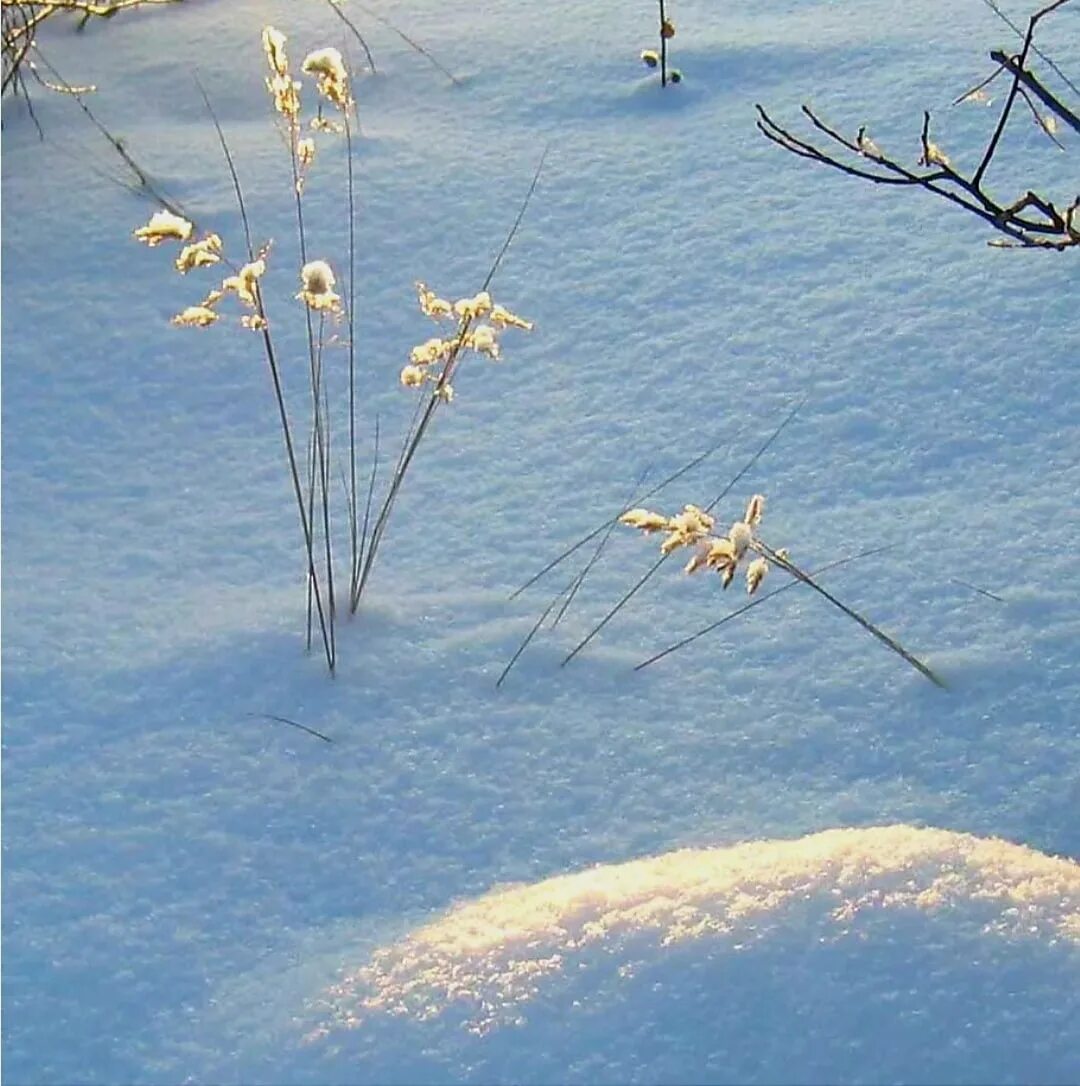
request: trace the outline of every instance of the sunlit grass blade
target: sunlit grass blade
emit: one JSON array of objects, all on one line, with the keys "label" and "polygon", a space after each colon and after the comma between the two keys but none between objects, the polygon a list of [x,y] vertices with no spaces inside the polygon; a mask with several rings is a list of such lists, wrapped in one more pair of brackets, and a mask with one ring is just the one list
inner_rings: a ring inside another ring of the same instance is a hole
[{"label": "sunlit grass blade", "polygon": [[[571,584],[570,588],[563,603],[551,625],[552,629],[559,624],[592,568],[598,562],[615,527],[619,523],[616,519],[608,523],[605,531],[590,558]],[[632,503],[637,490],[641,487],[651,471],[651,467],[646,467],[641,473],[626,497],[626,503]]]},{"label": "sunlit grass blade", "polygon": [[[615,516],[597,526],[553,559],[510,595],[511,600],[516,598],[569,557],[607,529],[617,524],[619,516],[627,510],[621,509]],[[653,496],[713,455],[728,438],[720,438],[703,452],[686,463],[642,495],[639,500],[643,501]]]},{"label": "sunlit grass blade", "polygon": [[514,665],[526,649],[558,602],[570,589],[572,585],[566,585],[550,602],[539,617],[504,668],[496,682],[496,688],[500,687]]}]

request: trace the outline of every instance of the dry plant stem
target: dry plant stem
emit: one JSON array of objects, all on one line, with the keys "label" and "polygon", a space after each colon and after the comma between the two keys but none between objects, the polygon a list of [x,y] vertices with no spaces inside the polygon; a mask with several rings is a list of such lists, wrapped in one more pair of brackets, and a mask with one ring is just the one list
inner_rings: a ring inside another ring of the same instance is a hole
[{"label": "dry plant stem", "polygon": [[[593,638],[604,628],[659,569],[671,554],[662,554],[654,563],[609,611],[601,620],[573,649],[562,661],[560,666],[565,666],[586,647]],[[748,461],[706,508],[705,512],[710,512],[731,490],[755,464],[793,420],[806,402],[807,398],[805,395]]]},{"label": "dry plant stem", "polygon": [[[388,28],[406,43],[412,49],[423,56],[455,86],[460,86],[461,82],[427,50],[386,18],[358,0],[353,0],[356,6],[366,14]],[[339,10],[338,15],[343,14]]]},{"label": "dry plant stem", "polygon": [[[417,424],[408,433],[387,493],[375,521],[352,605],[354,612],[368,580],[398,494],[415,454],[438,407],[443,401],[443,391],[451,379],[473,318],[469,314],[459,321],[456,345],[447,358]],[[487,290],[520,227],[539,180],[549,148],[545,147],[518,213],[484,280],[481,291]]]},{"label": "dry plant stem", "polygon": [[375,61],[367,42],[354,23],[341,8],[338,0],[326,0],[328,5],[356,38],[364,52],[368,66],[373,74],[377,73]]},{"label": "dry plant stem", "polygon": [[264,713],[259,714],[253,713],[248,713],[250,717],[278,722],[291,726],[307,733],[325,742],[329,743],[333,742],[332,738],[306,725],[288,718],[274,714]]},{"label": "dry plant stem", "polygon": [[558,602],[569,590],[574,582],[570,583],[552,599],[536,621],[527,635],[504,668],[496,682],[496,688],[500,687],[517,661],[524,652]]},{"label": "dry plant stem", "polygon": [[[329,507],[329,456],[321,390],[322,374],[321,317],[319,339],[317,343],[310,306],[304,305],[309,358],[309,373],[312,409],[312,435],[314,455],[309,466],[309,502],[308,519],[313,531],[315,493],[319,492],[323,525],[327,595],[327,620],[331,659],[336,661],[336,614]],[[298,127],[295,119],[289,119],[289,150],[301,264],[307,264],[307,244],[300,171],[297,153]],[[306,641],[309,649],[312,641],[312,602],[315,589],[314,574],[315,565],[313,559],[309,564],[307,599],[307,628]]]},{"label": "dry plant stem", "polygon": [[[615,518],[602,527],[607,529],[584,568],[562,589],[551,600],[505,667],[496,683],[498,689],[518,659],[522,654],[540,629],[561,598],[563,602],[551,625],[552,630],[560,622],[588,573],[599,558],[615,526],[620,522]],[[628,502],[632,501],[635,493],[639,489],[650,469],[646,468],[627,497]]]},{"label": "dry plant stem", "polygon": [[667,83],[667,38],[664,32],[664,27],[666,22],[665,5],[665,0],[659,0],[660,36],[661,82],[664,87]]},{"label": "dry plant stem", "polygon": [[[589,560],[571,583],[563,604],[552,623],[552,629],[559,624],[589,573],[601,556],[615,528],[619,522],[616,517],[607,527]],[[634,486],[626,497],[625,508],[630,508],[634,503],[634,496],[643,484],[651,469],[647,467],[641,474]]]},{"label": "dry plant stem", "polygon": [[355,192],[353,166],[353,149],[350,113],[347,109],[344,113],[346,145],[348,231],[348,338],[349,468],[350,526],[350,614],[352,610],[351,602],[355,595],[358,582],[361,550],[363,546],[363,538],[358,536],[358,514],[356,428],[355,285]]},{"label": "dry plant stem", "polygon": [[[284,396],[280,373],[261,290],[256,282],[254,290],[258,314],[263,320],[261,335],[269,369],[271,374],[294,494],[300,519],[308,565],[308,576],[314,586],[314,597],[327,664],[330,671],[334,672],[335,658],[315,568],[311,522],[307,517],[291,428]],[[249,262],[255,261],[255,250],[241,184],[226,138],[204,87],[196,76],[196,82],[209,114],[220,143],[234,189],[244,232]]]},{"label": "dry plant stem", "polygon": [[[792,579],[783,585],[762,594],[752,597],[750,601],[691,635],[684,638],[636,665],[634,670],[639,671],[688,645],[770,599],[801,584],[798,579]],[[817,577],[823,574],[867,557],[875,556],[896,548],[899,544],[890,544],[860,552],[816,568],[808,576]]]},{"label": "dry plant stem", "polygon": [[950,579],[955,583],[967,588],[981,595],[1000,603],[1007,602],[1004,598],[986,589],[959,578],[954,577]]},{"label": "dry plant stem", "polygon": [[990,58],[1000,64],[1001,68],[1007,70],[1048,108],[1073,129],[1080,132],[1080,117],[1044,87],[1037,77],[1020,66],[1019,62],[999,51],[991,51]]},{"label": "dry plant stem", "polygon": [[[557,556],[512,593],[508,598],[512,601],[578,550],[607,529],[619,523],[619,518],[626,509],[622,509],[613,517],[596,527]],[[639,500],[643,501],[659,492],[711,456],[724,444],[725,439],[718,439],[715,443],[642,495]]]},{"label": "dry plant stem", "polygon": [[938,687],[946,689],[946,684],[924,663],[859,613],[855,611],[819,585],[812,576],[759,540],[754,540],[751,546],[770,561],[793,576],[816,592],[844,613],[853,619],[873,636],[898,655]]}]

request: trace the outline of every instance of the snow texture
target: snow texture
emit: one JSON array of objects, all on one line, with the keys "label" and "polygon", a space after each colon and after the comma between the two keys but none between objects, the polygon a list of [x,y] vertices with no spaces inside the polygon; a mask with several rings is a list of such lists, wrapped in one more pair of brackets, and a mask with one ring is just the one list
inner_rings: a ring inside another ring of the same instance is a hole
[{"label": "snow texture", "polygon": [[[885,191],[788,157],[755,132],[753,102],[795,126],[800,101],[914,162],[922,108],[934,110],[936,140],[956,163],[975,162],[996,114],[951,100],[990,72],[986,52],[1016,39],[983,2],[929,3],[674,0],[674,57],[686,80],[664,91],[636,59],[655,39],[655,5],[400,0],[377,8],[456,73],[457,86],[353,4],[380,70],[359,80],[357,297],[365,457],[377,412],[390,449],[413,411],[397,373],[431,326],[415,308],[415,279],[452,298],[478,290],[546,146],[549,155],[529,211],[491,291],[537,327],[504,343],[504,362],[471,361],[416,459],[361,615],[342,627],[338,678],[303,651],[303,560],[269,383],[255,336],[232,327],[178,330],[167,322],[213,279],[176,276],[170,251],[131,240],[154,206],[113,182],[125,168],[69,97],[33,92],[44,141],[18,101],[3,103],[3,555],[4,1074],[14,1083],[401,1081],[1076,1081],[1080,1076],[1076,862],[1080,852],[1080,612],[1075,544],[1080,528],[1075,255],[988,250],[983,225],[926,194]],[[98,85],[88,103],[154,177],[235,253],[243,241],[231,185],[193,76],[205,84],[236,156],[257,240],[273,239],[266,284],[295,411],[305,402],[297,253],[286,155],[270,117],[258,34],[272,20],[296,55],[329,44],[360,60],[354,39],[320,0],[222,0],[158,7],[42,34],[41,51],[68,81]],[[895,547],[824,582],[944,675],[941,692],[819,598],[796,588],[640,673],[632,666],[744,601],[668,564],[567,668],[558,663],[655,559],[656,541],[618,530],[561,625],[540,635],[497,691],[494,680],[579,558],[511,602],[508,595],[561,549],[616,511],[646,467],[655,481],[720,439],[720,451],[650,503],[667,511],[712,500],[803,396],[800,412],[722,504],[722,524],[766,493],[765,538],[811,568],[870,546]],[[1059,151],[1019,114],[991,182],[1004,199],[1035,183],[1063,204],[1076,194],[1076,135]],[[312,252],[342,273],[346,222],[341,148],[324,143],[305,191]],[[1080,6],[1058,12],[1044,48],[1073,80],[1080,69]],[[330,371],[332,408],[341,422],[345,362]],[[297,720],[331,737],[328,744],[264,715]]]}]

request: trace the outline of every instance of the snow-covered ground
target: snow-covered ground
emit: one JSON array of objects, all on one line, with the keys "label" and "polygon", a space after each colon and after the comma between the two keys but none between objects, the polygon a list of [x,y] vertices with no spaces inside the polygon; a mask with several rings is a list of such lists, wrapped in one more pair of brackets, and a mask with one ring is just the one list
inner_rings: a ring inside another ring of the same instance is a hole
[{"label": "snow-covered ground", "polygon": [[[491,291],[537,325],[505,340],[502,365],[470,360],[407,481],[361,617],[342,626],[339,675],[303,652],[302,555],[269,381],[256,338],[234,327],[176,330],[167,321],[202,290],[171,271],[172,250],[140,247],[129,234],[154,208],[100,176],[123,168],[69,98],[35,94],[44,143],[18,103],[3,104],[4,1068],[8,1082],[411,1081],[1075,1081],[1080,1078],[1080,613],[1075,543],[1080,531],[1075,255],[990,250],[981,224],[925,194],[878,190],[787,156],[754,130],[754,102],[795,125],[801,101],[915,161],[922,108],[933,108],[938,141],[960,165],[976,160],[995,113],[949,102],[989,72],[987,50],[1016,41],[984,3],[782,0],[675,0],[673,55],[686,80],[663,92],[636,56],[655,41],[654,5],[397,0],[377,7],[460,77],[455,86],[390,31],[347,4],[374,49],[379,74],[358,81],[358,329],[366,451],[374,415],[398,438],[413,408],[397,372],[430,326],[415,308],[414,280],[456,298],[479,288],[547,145],[548,157],[527,215]],[[357,45],[321,0],[192,0],[42,37],[42,51],[69,81],[99,86],[88,103],[164,187],[234,251],[242,242],[231,185],[193,77],[204,82],[233,148],[259,239],[274,239],[269,272],[290,389],[303,395],[288,166],[263,87],[262,25],[278,24],[294,49]],[[712,500],[804,395],[807,403],[721,506],[733,520],[754,491],[768,495],[764,535],[810,569],[867,546],[896,549],[833,574],[828,586],[927,660],[950,684],[941,692],[817,596],[792,590],[640,673],[632,665],[743,602],[669,563],[569,666],[558,663],[650,565],[657,542],[620,528],[560,627],[537,638],[498,690],[494,681],[570,568],[511,602],[508,594],[565,546],[615,512],[647,466],[656,480],[721,438],[720,452],[648,504],[668,510]],[[1058,151],[1019,113],[997,174],[1003,197],[1036,183],[1064,204],[1076,194],[1076,134]],[[325,143],[306,191],[313,247],[341,268],[346,224],[341,150]],[[1061,8],[1042,45],[1074,80],[1080,70],[1080,6]],[[295,719],[333,738],[328,744],[261,714]],[[334,412],[344,395],[343,362],[334,361]]]}]

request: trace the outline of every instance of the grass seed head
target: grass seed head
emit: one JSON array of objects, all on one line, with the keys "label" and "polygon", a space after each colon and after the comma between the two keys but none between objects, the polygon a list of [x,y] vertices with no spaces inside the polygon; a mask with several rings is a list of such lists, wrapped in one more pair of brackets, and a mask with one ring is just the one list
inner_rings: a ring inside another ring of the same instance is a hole
[{"label": "grass seed head", "polygon": [[262,30],[262,44],[269,68],[277,75],[284,76],[288,74],[288,62],[285,47],[287,39],[285,35],[272,26],[268,25]]},{"label": "grass seed head", "polygon": [[196,305],[188,307],[172,318],[172,323],[177,326],[188,327],[205,327],[216,322],[220,316],[212,309],[203,305]]},{"label": "grass seed head", "polygon": [[184,246],[175,262],[175,266],[181,274],[185,274],[194,268],[213,265],[219,262],[222,249],[222,240],[217,234],[210,234],[199,241]]},{"label": "grass seed head", "polygon": [[255,260],[243,265],[236,275],[227,277],[221,283],[221,293],[235,292],[239,301],[252,308],[257,306],[256,290],[258,281],[266,270],[265,259],[261,256]]},{"label": "grass seed head", "polygon": [[403,386],[413,388],[417,388],[423,385],[428,377],[427,371],[421,366],[409,364],[405,366],[400,373],[400,381]]},{"label": "grass seed head", "polygon": [[332,46],[310,52],[305,58],[302,64],[302,72],[316,77],[319,91],[322,95],[339,109],[346,110],[350,104],[349,77],[340,51]]},{"label": "grass seed head", "polygon": [[768,572],[769,566],[768,561],[763,557],[759,556],[749,563],[746,573],[747,591],[749,595],[753,595],[761,584]]},{"label": "grass seed head", "polygon": [[415,285],[417,290],[419,307],[424,314],[434,320],[438,320],[453,315],[453,307],[449,301],[435,295],[423,282],[417,281]]},{"label": "grass seed head", "polygon": [[760,494],[756,494],[751,497],[748,503],[744,517],[744,522],[753,529],[760,525],[764,511],[765,505],[765,497]]},{"label": "grass seed head", "polygon": [[336,284],[336,279],[329,264],[321,259],[307,262],[302,268],[300,275],[302,288],[295,298],[304,301],[312,310],[337,312],[340,308],[340,296],[332,290]]},{"label": "grass seed head", "polygon": [[619,522],[631,527],[637,528],[647,533],[668,529],[668,518],[661,514],[641,508],[633,508],[620,515]]},{"label": "grass seed head", "polygon": [[491,306],[488,319],[495,328],[515,327],[525,331],[531,331],[534,323],[517,316],[501,305],[495,304]]},{"label": "grass seed head", "polygon": [[729,534],[729,538],[737,561],[741,559],[753,540],[753,534],[750,525],[744,521],[738,521],[733,524]]},{"label": "grass seed head", "polygon": [[316,146],[313,138],[307,137],[298,140],[296,147],[297,157],[300,167],[305,169],[311,166],[315,157]]},{"label": "grass seed head", "polygon": [[154,212],[146,226],[138,228],[133,232],[137,239],[143,241],[151,248],[167,240],[187,241],[193,230],[193,224],[184,218],[166,210]]}]

